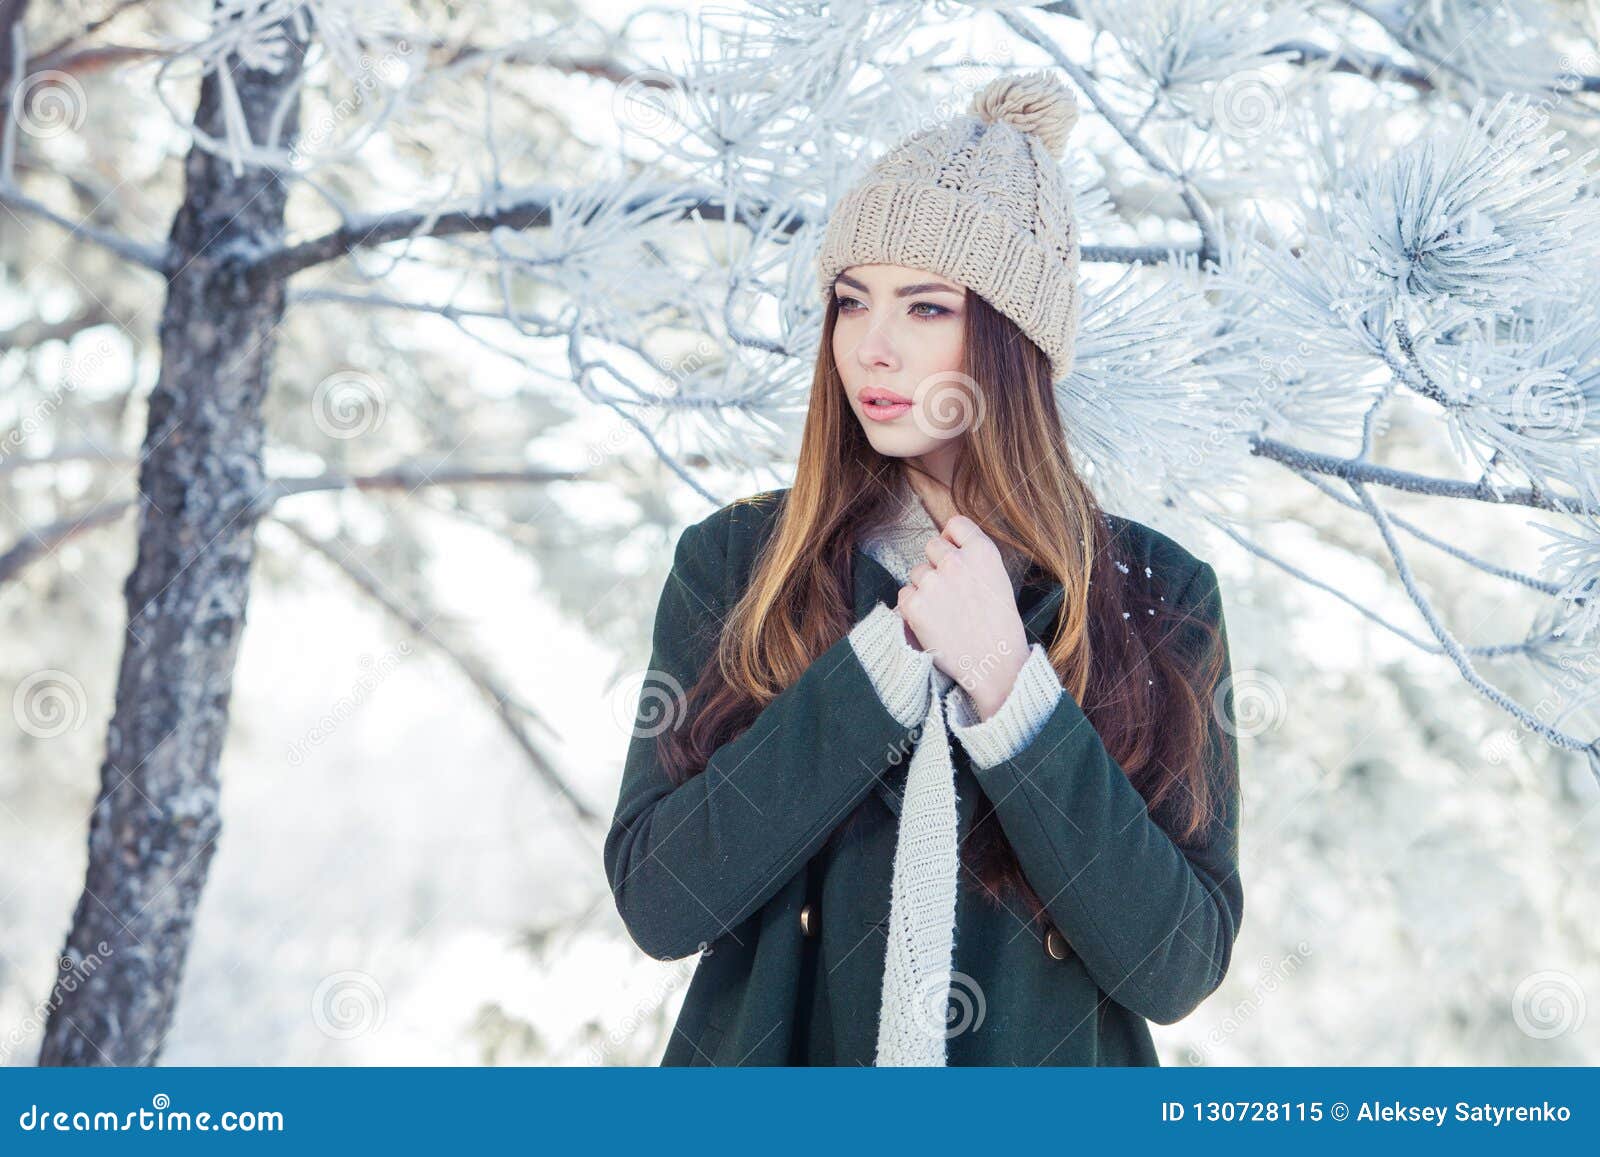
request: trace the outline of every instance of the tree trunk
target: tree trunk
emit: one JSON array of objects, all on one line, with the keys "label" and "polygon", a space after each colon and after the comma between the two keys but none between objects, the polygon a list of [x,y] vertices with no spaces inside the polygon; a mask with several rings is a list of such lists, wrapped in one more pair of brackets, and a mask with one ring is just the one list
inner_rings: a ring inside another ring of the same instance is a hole
[{"label": "tree trunk", "polygon": [[[28,4],[28,0],[0,0],[0,126],[4,125],[14,115],[12,109],[13,89],[24,78],[14,74],[14,32],[21,26]],[[0,167],[0,181],[7,179],[9,175]]]},{"label": "tree trunk", "polygon": [[[260,244],[282,238],[286,186],[270,172],[247,163],[237,175],[228,160],[195,147],[186,158],[186,194],[171,231],[172,260],[160,333],[163,366],[150,402],[140,475],[137,562],[124,584],[128,621],[100,788],[90,824],[86,884],[75,911],[41,1049],[40,1064],[145,1065],[155,1062],[171,1025],[198,903],[220,831],[218,762],[226,731],[233,668],[246,611],[256,518],[251,503],[263,486],[261,405],[286,297],[283,283],[251,271],[247,260]],[[291,102],[280,145],[296,133],[303,45],[288,29],[292,46],[281,72],[254,71],[227,60],[252,140],[265,141],[274,109],[286,96]],[[224,137],[224,95],[215,70],[202,80],[196,124],[213,137]]]}]

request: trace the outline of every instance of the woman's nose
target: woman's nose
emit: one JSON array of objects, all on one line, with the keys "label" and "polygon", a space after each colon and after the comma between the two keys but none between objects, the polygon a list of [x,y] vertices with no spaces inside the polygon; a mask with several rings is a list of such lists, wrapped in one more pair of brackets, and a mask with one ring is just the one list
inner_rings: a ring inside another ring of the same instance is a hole
[{"label": "woman's nose", "polygon": [[893,342],[879,327],[872,327],[861,339],[856,350],[857,359],[864,367],[895,367],[898,361]]}]

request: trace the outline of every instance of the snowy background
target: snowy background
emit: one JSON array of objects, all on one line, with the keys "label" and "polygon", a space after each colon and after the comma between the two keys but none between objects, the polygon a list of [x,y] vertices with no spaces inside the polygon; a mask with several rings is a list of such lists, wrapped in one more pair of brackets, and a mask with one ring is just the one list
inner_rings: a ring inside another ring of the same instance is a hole
[{"label": "snowy background", "polygon": [[[678,530],[734,497],[787,484],[815,348],[814,228],[859,161],[1009,69],[1057,67],[1086,110],[1066,160],[1079,195],[1089,312],[1062,411],[1107,507],[1163,528],[1217,568],[1225,600],[1243,737],[1245,919],[1228,979],[1190,1018],[1153,1029],[1165,1064],[1596,1064],[1600,1053],[1600,797],[1594,702],[1599,654],[1600,478],[1600,341],[1593,149],[1600,94],[1597,8],[1579,3],[758,4],[718,8],[488,4],[469,17],[441,5],[281,0],[232,8],[317,22],[328,50],[305,78],[302,142],[312,156],[288,201],[290,239],[323,236],[340,216],[540,203],[550,218],[363,248],[297,269],[276,343],[264,416],[269,476],[368,475],[401,465],[561,476],[363,489],[338,483],[282,498],[261,525],[219,772],[223,829],[199,905],[163,1064],[655,1064],[694,965],[651,961],[626,938],[600,860],[656,605]],[[28,10],[0,176],[0,545],[1,693],[11,704],[0,755],[0,1059],[33,1065],[86,864],[86,836],[118,678],[136,519],[86,520],[107,504],[134,503],[147,396],[161,371],[161,282],[139,258],[161,243],[181,202],[198,70],[223,49],[205,4],[76,2]],[[684,190],[768,213],[762,228],[683,218]],[[1283,462],[1289,444],[1351,465],[1389,524],[1332,470]],[[1403,571],[1389,536],[1402,521],[1449,544],[1406,538]],[[1497,487],[1507,502],[1463,497],[1438,481]],[[672,194],[636,213],[619,206],[643,189]]]}]

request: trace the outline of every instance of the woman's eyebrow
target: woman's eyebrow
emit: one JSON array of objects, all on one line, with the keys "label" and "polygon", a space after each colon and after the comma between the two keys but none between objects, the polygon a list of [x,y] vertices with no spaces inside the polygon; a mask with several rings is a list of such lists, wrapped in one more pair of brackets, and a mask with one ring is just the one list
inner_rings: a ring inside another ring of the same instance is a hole
[{"label": "woman's eyebrow", "polygon": [[[944,283],[928,282],[902,286],[894,291],[894,297],[905,297],[927,292],[941,292],[961,295],[963,290]],[[843,283],[863,292],[871,294],[867,286],[846,274],[841,274],[836,277],[836,285]]]},{"label": "woman's eyebrow", "polygon": [[961,295],[962,290],[943,283],[929,282],[903,286],[895,290],[895,297],[904,297],[929,292],[943,292]]}]

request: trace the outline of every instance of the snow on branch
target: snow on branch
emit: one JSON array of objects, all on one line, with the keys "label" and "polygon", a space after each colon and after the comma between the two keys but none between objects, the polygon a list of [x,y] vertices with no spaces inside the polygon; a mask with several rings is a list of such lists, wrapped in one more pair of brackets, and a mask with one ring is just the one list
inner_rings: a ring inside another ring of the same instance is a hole
[{"label": "snow on branch", "polygon": [[[270,69],[305,38],[303,135],[246,134],[237,120],[198,147],[300,184],[284,235],[247,238],[226,254],[267,285],[314,272],[317,284],[290,299],[432,314],[484,344],[493,325],[505,350],[604,418],[709,501],[725,482],[784,471],[806,409],[824,308],[811,271],[829,209],[886,146],[959,111],[989,78],[1018,68],[1053,67],[1080,97],[1084,120],[1062,165],[1075,193],[1084,264],[1078,358],[1057,396],[1075,451],[1105,503],[1151,521],[1176,510],[1209,520],[1264,557],[1286,563],[1237,512],[1285,478],[1344,517],[1360,514],[1425,629],[1398,633],[1457,663],[1464,679],[1528,724],[1523,708],[1462,662],[1514,656],[1553,668],[1596,626],[1596,478],[1600,471],[1600,223],[1593,157],[1566,144],[1594,116],[1592,32],[1551,4],[1075,0],[1053,4],[770,0],[688,13],[650,10],[627,22],[621,39],[550,25],[450,54],[437,35],[368,0],[227,0],[205,40],[164,45],[163,76],[240,61]],[[1519,643],[1460,639],[1414,576],[1401,534],[1457,566],[1511,582],[1542,619]],[[1456,542],[1447,515],[1420,517],[1421,503],[1447,510],[1521,511],[1550,535],[1542,567]],[[1576,750],[1600,725],[1573,712],[1563,727],[1538,719],[1539,735]],[[156,251],[101,236],[128,259],[160,262]],[[0,200],[37,211],[15,188],[0,187]],[[450,154],[440,120],[469,150]],[[550,76],[582,93],[543,91]],[[574,60],[604,62],[575,77]],[[425,99],[436,123],[413,117]]]}]

